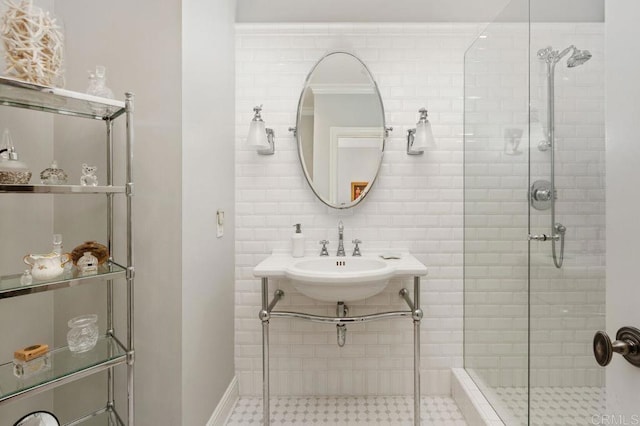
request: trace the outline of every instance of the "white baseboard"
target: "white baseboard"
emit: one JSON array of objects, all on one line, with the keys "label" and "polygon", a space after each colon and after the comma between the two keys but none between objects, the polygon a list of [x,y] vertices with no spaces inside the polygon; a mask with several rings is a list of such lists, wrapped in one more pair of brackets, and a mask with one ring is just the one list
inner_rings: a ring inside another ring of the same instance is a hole
[{"label": "white baseboard", "polygon": [[239,397],[239,389],[237,377],[234,376],[206,425],[207,426],[224,426],[231,413],[234,406]]}]

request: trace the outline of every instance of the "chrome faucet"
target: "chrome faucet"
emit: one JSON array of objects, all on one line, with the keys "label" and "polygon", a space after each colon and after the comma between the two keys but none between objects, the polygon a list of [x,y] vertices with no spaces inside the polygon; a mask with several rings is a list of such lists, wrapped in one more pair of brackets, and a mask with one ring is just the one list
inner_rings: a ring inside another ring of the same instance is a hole
[{"label": "chrome faucet", "polygon": [[355,244],[352,256],[362,256],[361,251],[358,245],[362,243],[362,241],[358,239],[355,239],[351,241],[353,242],[351,243]]},{"label": "chrome faucet", "polygon": [[344,230],[344,226],[342,221],[339,221],[338,226],[339,235],[339,239],[338,248],[336,256],[345,256],[344,244],[343,237]]},{"label": "chrome faucet", "polygon": [[328,240],[322,240],[318,243],[322,245],[320,256],[329,256],[329,254],[326,245],[330,243],[329,242]]}]

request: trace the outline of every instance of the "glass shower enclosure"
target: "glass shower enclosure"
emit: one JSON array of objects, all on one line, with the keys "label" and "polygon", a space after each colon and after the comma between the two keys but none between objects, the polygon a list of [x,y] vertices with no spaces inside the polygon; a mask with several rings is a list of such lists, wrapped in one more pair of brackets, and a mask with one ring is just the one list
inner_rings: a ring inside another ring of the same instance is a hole
[{"label": "glass shower enclosure", "polygon": [[535,1],[513,0],[470,46],[464,57],[464,361],[466,370],[506,425],[588,425],[592,415],[604,412],[604,371],[594,360],[591,348],[594,330],[605,329],[605,178],[604,87],[604,22],[577,22],[562,0],[555,4],[565,15],[544,10]]}]

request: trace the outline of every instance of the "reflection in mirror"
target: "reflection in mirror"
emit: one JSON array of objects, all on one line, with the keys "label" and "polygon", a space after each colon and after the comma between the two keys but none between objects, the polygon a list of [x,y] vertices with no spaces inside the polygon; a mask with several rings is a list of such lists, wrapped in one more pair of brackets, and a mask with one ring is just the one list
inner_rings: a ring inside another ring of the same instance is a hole
[{"label": "reflection in mirror", "polygon": [[14,426],[61,426],[58,420],[52,413],[44,411],[39,411],[28,414],[16,422]]},{"label": "reflection in mirror", "polygon": [[378,174],[384,152],[385,126],[383,104],[375,81],[364,63],[352,54],[341,52],[333,52],[324,57],[312,68],[302,91],[298,108],[297,125],[298,153],[305,175],[312,189],[321,201],[334,208],[350,208],[361,202],[370,190]]}]

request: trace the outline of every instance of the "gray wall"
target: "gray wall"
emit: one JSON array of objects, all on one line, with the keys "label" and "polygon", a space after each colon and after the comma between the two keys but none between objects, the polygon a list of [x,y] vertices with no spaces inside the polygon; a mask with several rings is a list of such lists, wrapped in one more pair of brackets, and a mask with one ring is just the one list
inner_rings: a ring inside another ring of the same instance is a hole
[{"label": "gray wall", "polygon": [[[509,0],[404,0],[391,2],[387,0],[328,0],[313,2],[294,0],[237,0],[237,22],[489,22],[508,4]],[[566,21],[604,21],[604,0],[531,0],[531,4],[535,7],[536,11],[533,15],[534,20],[559,22]],[[528,2],[521,0],[514,0],[513,2],[528,7]],[[522,16],[515,12],[514,17]]]},{"label": "gray wall", "polygon": [[[0,275],[10,275],[22,273],[27,267],[21,260],[26,253],[45,253],[51,251],[54,229],[52,217],[53,197],[46,195],[0,194],[0,201],[0,247]],[[53,314],[53,294],[47,293],[0,300],[0,362],[10,361],[15,350],[35,343],[45,343],[52,346],[54,342],[51,318]],[[28,165],[33,174],[30,183],[39,182],[39,173],[51,163],[53,148],[53,115],[2,106],[0,110],[0,138],[5,128],[9,129],[20,159]],[[53,394],[47,393],[7,405],[0,408],[0,417],[2,423],[12,424],[25,413],[38,409],[53,409]],[[53,0],[35,0],[35,4],[47,10],[53,10]],[[0,69],[4,70],[4,57],[0,54]],[[24,318],[29,312],[29,321],[15,321],[19,318]]]},{"label": "gray wall", "polygon": [[[67,38],[67,89],[85,91],[88,70],[99,64],[107,66],[108,85],[121,100],[125,91],[135,91],[135,127],[136,137],[134,171],[137,192],[134,198],[136,266],[136,424],[141,425],[205,425],[234,375],[233,345],[234,267],[234,27],[235,0],[205,4],[194,0],[154,2],[118,2],[106,6],[72,0],[58,3],[57,12],[64,20]],[[98,178],[104,183],[104,127],[94,122],[79,123],[63,117],[56,120],[56,156],[67,159],[72,182],[79,179],[79,164],[86,161],[99,165]],[[78,205],[68,199],[56,204],[56,223],[71,247],[89,238],[104,240],[104,200],[98,199]],[[56,295],[56,336],[63,340],[67,319],[78,310],[97,311],[104,317],[104,285]],[[73,385],[72,393],[62,390],[56,393],[56,410],[67,420],[78,410],[77,397],[97,404],[104,399],[103,377]],[[215,237],[215,210],[223,209],[226,215],[225,234],[220,240]],[[124,281],[115,285],[122,317]],[[124,255],[123,238],[116,240],[116,260]],[[117,144],[123,142],[124,127],[116,121]],[[123,370],[118,376],[117,394],[123,395]],[[72,213],[88,209],[92,212],[80,220]]]},{"label": "gray wall", "polygon": [[[135,92],[135,143],[134,177],[137,191],[134,198],[136,266],[135,300],[136,402],[137,425],[182,424],[181,409],[182,306],[181,301],[181,112],[181,3],[169,0],[134,2],[116,0],[108,4],[75,0],[56,1],[56,12],[66,24],[67,89],[85,91],[87,84],[87,71],[99,63],[107,67],[108,84],[120,100],[126,90]],[[72,121],[62,117],[56,119],[56,157],[66,165],[72,181],[79,179],[79,165],[84,161],[94,162],[99,166],[98,177],[104,183],[104,127],[97,123]],[[63,231],[67,249],[93,235],[103,239],[104,229],[101,212],[104,205],[102,199],[61,197],[57,204],[55,223]],[[56,293],[56,332],[58,340],[64,339],[65,321],[78,310],[104,312],[104,285],[97,283],[91,286]],[[104,382],[90,380],[56,392],[56,410],[67,420],[85,409],[85,405],[77,402],[79,397],[103,404]],[[118,318],[124,317],[123,291],[125,282],[117,281]],[[116,258],[124,263],[123,239],[121,233],[116,244]],[[120,148],[124,131],[123,122],[118,122],[115,134]],[[98,216],[78,221],[78,213],[87,210]],[[123,396],[122,376],[123,368],[119,368],[117,394]],[[116,331],[124,338],[124,324],[119,320]],[[122,176],[122,167],[118,166],[116,176]],[[74,202],[83,202],[74,212]]]},{"label": "gray wall", "polygon": [[[204,425],[234,376],[234,282],[235,206],[234,175],[235,101],[234,30],[235,0],[204,2],[196,0],[183,0],[182,63],[182,154],[182,383],[183,425]],[[216,209],[225,210],[224,237],[216,238]]]},{"label": "gray wall", "polygon": [[[22,260],[26,253],[49,253],[52,248],[52,235],[54,231],[52,216],[53,201],[51,195],[13,194],[0,194],[0,215],[3,219],[0,223],[0,275],[10,275],[22,273],[27,267]],[[38,343],[45,343],[53,347],[53,327],[51,320],[53,309],[53,295],[49,293],[0,300],[0,362],[11,361],[14,350]],[[53,148],[53,119],[51,115],[1,106],[0,111],[0,134],[6,127],[10,130],[17,152],[33,173],[30,183],[39,182],[39,173],[50,164]],[[51,409],[53,400],[51,394],[45,394],[7,405],[0,408],[0,423],[12,424],[25,413],[40,408]]]}]

